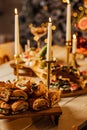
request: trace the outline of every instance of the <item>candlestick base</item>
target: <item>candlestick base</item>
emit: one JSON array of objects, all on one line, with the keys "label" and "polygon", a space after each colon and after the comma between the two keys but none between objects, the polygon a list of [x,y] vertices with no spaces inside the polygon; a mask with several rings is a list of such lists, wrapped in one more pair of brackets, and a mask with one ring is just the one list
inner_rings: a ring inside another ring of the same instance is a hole
[{"label": "candlestick base", "polygon": [[76,60],[76,53],[72,53],[72,60],[71,65],[75,68],[79,67],[79,66]]},{"label": "candlestick base", "polygon": [[20,54],[18,54],[16,55],[15,53],[14,58],[16,66],[16,80],[19,80],[19,66]]},{"label": "candlestick base", "polygon": [[47,63],[47,86],[49,90],[50,82],[50,67],[51,63],[55,63],[57,61],[55,60],[49,60],[51,61],[46,61]]},{"label": "candlestick base", "polygon": [[71,47],[71,41],[67,41],[66,43],[67,55],[66,61],[67,59],[66,63],[67,61],[67,66],[69,66],[70,53]]}]

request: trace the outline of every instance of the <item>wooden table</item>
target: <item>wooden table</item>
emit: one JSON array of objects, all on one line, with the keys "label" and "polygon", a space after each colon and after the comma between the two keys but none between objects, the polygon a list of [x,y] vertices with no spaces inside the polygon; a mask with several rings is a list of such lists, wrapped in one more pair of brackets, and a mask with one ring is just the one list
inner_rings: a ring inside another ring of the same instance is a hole
[{"label": "wooden table", "polygon": [[[87,95],[82,95],[84,96],[76,96],[72,97],[62,98],[61,99],[59,103],[59,104],[61,107],[62,111],[62,115],[60,117],[59,121],[58,126],[56,126],[50,121],[48,117],[37,117],[31,118],[29,117],[13,119],[7,120],[9,119],[0,120],[0,130],[70,130],[73,125],[77,125],[77,126],[84,122],[86,119],[87,121]],[[10,67],[10,63],[9,62],[0,66],[0,80],[4,80],[5,81],[10,79],[11,80],[15,79],[16,78],[13,73],[13,69]],[[87,59],[85,59],[85,64],[83,61],[82,68],[82,69],[87,68],[86,65],[87,67]],[[36,79],[37,81],[37,76]]]}]

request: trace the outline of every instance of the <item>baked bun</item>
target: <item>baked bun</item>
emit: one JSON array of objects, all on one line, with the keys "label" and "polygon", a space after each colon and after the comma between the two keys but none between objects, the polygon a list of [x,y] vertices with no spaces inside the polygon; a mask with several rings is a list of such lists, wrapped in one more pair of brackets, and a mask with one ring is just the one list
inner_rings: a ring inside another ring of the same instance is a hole
[{"label": "baked bun", "polygon": [[30,79],[27,83],[27,88],[28,90],[27,91],[29,95],[32,95],[35,89],[36,91],[37,88],[36,83],[35,82],[31,80],[30,82]]},{"label": "baked bun", "polygon": [[9,101],[10,95],[11,95],[11,91],[8,89],[4,87],[0,87],[0,99],[6,102]]},{"label": "baked bun", "polygon": [[5,102],[1,100],[0,101],[0,113],[3,114],[8,115],[10,113],[10,109],[11,109],[10,105]]},{"label": "baked bun", "polygon": [[13,87],[13,83],[9,80],[5,82],[5,87],[8,89],[13,90],[14,88]]},{"label": "baked bun", "polygon": [[29,105],[32,110],[38,111],[46,109],[49,107],[49,103],[46,99],[42,98],[38,98],[36,99],[30,99],[29,101]]},{"label": "baked bun", "polygon": [[5,87],[5,82],[4,81],[0,81],[0,87]]},{"label": "baked bun", "polygon": [[11,95],[10,98],[10,99],[15,100],[22,99],[23,100],[27,100],[28,98],[28,97],[27,93],[22,90],[13,90]]},{"label": "baked bun", "polygon": [[57,102],[61,99],[60,98],[61,91],[57,90],[50,89],[48,93],[48,98],[51,106],[57,103],[59,103]]},{"label": "baked bun", "polygon": [[48,90],[46,85],[41,81],[37,84],[36,89],[33,90],[33,96],[36,97],[42,97],[40,96],[47,98],[48,98]]},{"label": "baked bun", "polygon": [[25,78],[20,78],[19,80],[14,82],[14,88],[20,89],[24,91],[27,91],[27,82],[30,80],[28,79],[24,77]]},{"label": "baked bun", "polygon": [[12,112],[12,114],[15,114],[23,112],[27,110],[28,110],[29,106],[28,102],[21,100],[17,100],[19,101],[15,101],[11,106]]}]

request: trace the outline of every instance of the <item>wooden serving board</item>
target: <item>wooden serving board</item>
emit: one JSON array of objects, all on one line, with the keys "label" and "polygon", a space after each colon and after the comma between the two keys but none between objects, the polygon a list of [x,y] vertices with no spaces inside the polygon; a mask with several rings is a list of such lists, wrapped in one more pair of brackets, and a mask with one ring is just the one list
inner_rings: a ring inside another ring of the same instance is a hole
[{"label": "wooden serving board", "polygon": [[61,98],[69,97],[76,96],[83,95],[87,94],[87,88],[82,89],[84,90],[77,90],[73,92],[63,93],[61,93]]},{"label": "wooden serving board", "polygon": [[[32,67],[32,68],[23,64],[20,65],[19,63],[19,69],[25,70],[24,71],[24,73],[20,73],[19,75],[24,76],[28,76],[26,75],[30,76],[35,77],[33,76],[38,76],[42,81],[46,83],[46,81],[47,77],[46,72],[45,73],[43,69],[38,69],[38,66],[36,66]],[[73,92],[61,93],[61,98],[69,97],[82,95],[87,94],[87,88],[84,89],[80,90],[78,90]],[[11,65],[11,68],[12,66],[15,70],[15,64],[14,63],[9,65]]]},{"label": "wooden serving board", "polygon": [[32,117],[45,116],[49,116],[53,115],[54,116],[58,116],[58,117],[62,114],[62,110],[61,110],[60,106],[57,105],[57,106],[50,108],[48,108],[48,109],[36,112],[37,111],[27,111],[23,113],[14,115],[8,115],[8,116],[0,114],[0,119],[8,119],[19,118]]},{"label": "wooden serving board", "polygon": [[[47,82],[45,81],[47,77],[46,71],[45,73],[44,69],[41,69],[37,66],[39,65],[33,66],[31,66],[31,67],[27,65],[24,64],[26,63],[19,63],[19,68],[18,66],[19,70],[18,68],[19,76],[25,76],[36,77],[36,76],[40,78],[42,81]],[[15,76],[16,74],[16,64],[13,62],[11,62],[10,65],[13,69],[14,71]]]},{"label": "wooden serving board", "polygon": [[[36,75],[32,68],[24,65],[24,63],[19,63],[18,70],[19,76],[26,76],[35,77]],[[11,62],[10,65],[13,69],[14,71],[15,76],[17,74],[16,65],[14,62]]]}]

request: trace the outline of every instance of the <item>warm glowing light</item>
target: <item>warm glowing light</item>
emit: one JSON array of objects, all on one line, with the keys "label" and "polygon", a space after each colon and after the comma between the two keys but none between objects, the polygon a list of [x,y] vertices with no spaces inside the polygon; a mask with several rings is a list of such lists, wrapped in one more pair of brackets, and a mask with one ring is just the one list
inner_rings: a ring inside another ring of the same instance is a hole
[{"label": "warm glowing light", "polygon": [[72,53],[75,54],[76,53],[77,45],[77,41],[76,34],[73,34],[72,45]]},{"label": "warm glowing light", "polygon": [[70,2],[71,1],[67,0],[68,5]]},{"label": "warm glowing light", "polygon": [[66,0],[62,0],[63,3],[66,3]]},{"label": "warm glowing light", "polygon": [[81,6],[79,6],[79,9],[81,12],[84,8]]},{"label": "warm glowing light", "polygon": [[77,17],[78,13],[77,15],[77,12],[73,12],[73,17]]},{"label": "warm glowing light", "polygon": [[15,10],[15,14],[19,13],[18,12],[16,7]]},{"label": "warm glowing light", "polygon": [[49,18],[49,22],[51,22],[52,21],[50,16]]},{"label": "warm glowing light", "polygon": [[76,39],[76,34],[73,34],[73,39]]}]

